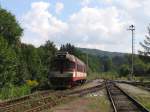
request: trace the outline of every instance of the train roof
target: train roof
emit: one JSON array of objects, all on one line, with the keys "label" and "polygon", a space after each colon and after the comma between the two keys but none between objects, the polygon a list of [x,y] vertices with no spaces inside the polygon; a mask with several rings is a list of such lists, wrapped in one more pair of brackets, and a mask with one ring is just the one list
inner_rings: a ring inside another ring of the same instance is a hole
[{"label": "train roof", "polygon": [[85,67],[85,63],[73,55],[72,55],[67,52],[57,52],[56,55],[57,58],[63,59],[67,59],[74,62],[77,60],[77,63],[81,64],[79,65],[84,65]]}]

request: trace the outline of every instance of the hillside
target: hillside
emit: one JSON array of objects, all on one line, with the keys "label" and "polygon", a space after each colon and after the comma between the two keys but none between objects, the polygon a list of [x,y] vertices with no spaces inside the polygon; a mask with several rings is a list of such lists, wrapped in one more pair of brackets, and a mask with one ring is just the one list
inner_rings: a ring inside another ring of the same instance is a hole
[{"label": "hillside", "polygon": [[94,49],[82,48],[78,48],[79,50],[85,53],[93,55],[100,57],[106,56],[111,57],[112,57],[112,58],[117,56],[122,57],[127,53],[112,52],[99,50],[98,49]]}]

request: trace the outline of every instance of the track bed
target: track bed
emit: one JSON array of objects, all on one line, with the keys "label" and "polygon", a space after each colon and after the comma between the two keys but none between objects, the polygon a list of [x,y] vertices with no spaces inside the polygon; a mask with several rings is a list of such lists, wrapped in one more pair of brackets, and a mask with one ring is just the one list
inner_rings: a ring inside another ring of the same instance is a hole
[{"label": "track bed", "polygon": [[57,105],[62,102],[64,102],[69,99],[69,100],[74,98],[72,97],[76,97],[85,95],[89,93],[95,92],[103,88],[104,87],[104,83],[100,83],[92,87],[76,90],[68,91],[59,91],[53,92],[47,91],[42,93],[36,94],[32,94],[26,97],[21,98],[16,100],[9,100],[11,101],[1,103],[0,110],[0,112],[40,112],[44,110],[46,110],[52,108],[52,107]]},{"label": "track bed", "polygon": [[132,98],[127,94],[120,88],[114,83],[112,82],[106,82],[106,86],[108,95],[113,107],[115,112],[149,112],[147,109],[142,106],[142,105]]}]

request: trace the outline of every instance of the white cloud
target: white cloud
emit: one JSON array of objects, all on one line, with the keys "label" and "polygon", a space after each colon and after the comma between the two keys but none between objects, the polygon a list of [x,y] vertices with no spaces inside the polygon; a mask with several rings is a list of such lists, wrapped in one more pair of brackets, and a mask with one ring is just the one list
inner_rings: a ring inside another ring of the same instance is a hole
[{"label": "white cloud", "polygon": [[[121,35],[125,31],[127,24],[131,22],[129,21],[124,22],[124,20],[120,20],[120,15],[125,17],[126,15],[115,7],[101,8],[96,8],[84,7],[82,8],[77,12],[71,15],[67,22],[63,22],[55,17],[49,12],[49,8],[50,4],[46,2],[36,2],[32,3],[31,8],[25,15],[24,13],[22,25],[25,29],[24,34],[24,36],[22,40],[24,42],[31,43],[37,46],[38,46],[44,43],[48,39],[55,42],[58,45],[63,44],[69,42],[78,46],[83,47],[88,47],[97,48],[105,50],[115,50],[118,45],[120,49],[121,50],[125,48],[125,47],[128,43],[128,39],[124,36]],[[126,43],[123,45],[119,43]]]},{"label": "white cloud", "polygon": [[56,14],[60,14],[64,8],[64,4],[60,2],[57,2],[55,8],[55,10]]},{"label": "white cloud", "polygon": [[31,43],[37,46],[41,45],[40,44],[45,42],[45,40],[49,40],[47,39],[53,40],[59,35],[63,34],[64,31],[67,27],[67,25],[60,20],[59,20],[55,17],[49,12],[49,8],[50,4],[46,2],[35,2],[31,4],[31,8],[27,13],[23,15],[22,20],[22,26],[23,26],[25,30],[24,31],[24,35],[22,39],[23,42],[26,42]]},{"label": "white cloud", "polygon": [[[86,47],[93,46],[93,48],[97,48],[105,50],[109,49],[113,50],[112,49],[115,50],[117,46],[119,46],[120,46],[120,49],[125,47],[128,43],[128,38],[127,40],[126,35],[122,36],[122,33],[125,33],[127,25],[130,23],[131,23],[131,21],[127,21],[125,22],[122,20],[121,22],[120,19],[119,20],[121,14],[120,13],[115,7],[105,8],[106,9],[97,8],[93,8],[85,7],[80,10],[80,11],[76,13],[71,16],[69,22],[68,21],[69,30],[67,33],[68,41],[69,39],[71,43],[72,42],[81,47]],[[125,43],[125,45],[122,44],[121,43]]]},{"label": "white cloud", "polygon": [[[23,42],[31,43],[37,46],[43,44],[46,40],[50,40],[55,42],[59,47],[61,43],[62,44],[69,42],[79,47],[97,48],[99,49],[112,51],[131,52],[131,32],[126,30],[130,24],[136,24],[136,34],[137,46],[138,50],[139,48],[138,42],[143,40],[145,32],[146,24],[148,24],[150,15],[149,12],[150,7],[148,6],[149,2],[148,0],[143,0],[141,3],[140,0],[133,0],[133,3],[129,0],[124,1],[116,0],[102,0],[106,7],[99,7],[97,3],[96,6],[91,6],[93,0],[82,0],[83,5],[78,11],[73,13],[69,15],[69,18],[66,18],[66,22],[60,21],[62,20],[54,16],[49,10],[50,4],[46,2],[36,2],[32,3],[31,8],[28,12],[23,15],[22,25],[25,29],[24,33],[24,37],[22,39]],[[57,13],[64,8],[58,8],[54,7],[58,10]],[[101,0],[97,0],[99,2],[102,6]]]}]

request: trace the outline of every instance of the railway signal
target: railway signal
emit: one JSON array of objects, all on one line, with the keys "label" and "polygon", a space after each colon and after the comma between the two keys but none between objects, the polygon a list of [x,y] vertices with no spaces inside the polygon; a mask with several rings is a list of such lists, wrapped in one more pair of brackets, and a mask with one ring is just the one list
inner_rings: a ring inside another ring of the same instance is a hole
[{"label": "railway signal", "polygon": [[134,36],[135,26],[134,25],[130,25],[128,31],[129,29],[132,33],[132,57],[131,70],[131,74],[129,75],[129,79],[132,79],[133,78],[134,68]]}]

